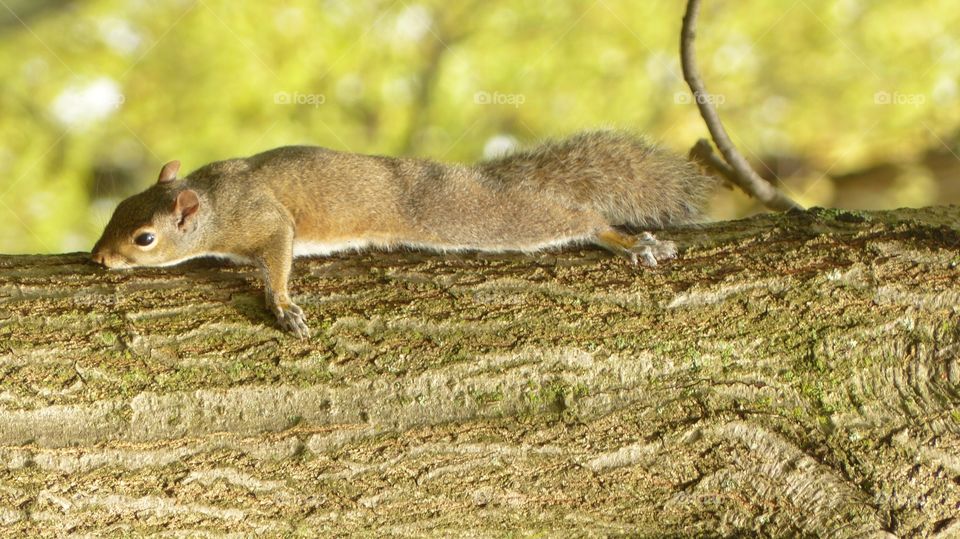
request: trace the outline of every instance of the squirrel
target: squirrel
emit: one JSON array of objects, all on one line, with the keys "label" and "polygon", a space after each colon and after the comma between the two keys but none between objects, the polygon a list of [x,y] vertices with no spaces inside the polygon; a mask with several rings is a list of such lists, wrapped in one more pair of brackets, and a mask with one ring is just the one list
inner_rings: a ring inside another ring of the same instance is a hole
[{"label": "squirrel", "polygon": [[284,146],[251,156],[210,163],[178,180],[179,160],[164,165],[154,186],[121,202],[91,252],[93,261],[109,268],[167,266],[198,257],[214,256],[257,265],[263,272],[267,305],[283,328],[304,339],[309,333],[304,312],[290,297],[288,286],[293,258],[367,247],[391,248],[405,246],[441,252],[469,250],[534,252],[548,247],[592,243],[626,258],[632,264],[654,265],[677,254],[673,242],[657,240],[649,231],[636,236],[629,233],[696,221],[716,181],[689,161],[625,132],[608,130],[583,133],[468,166],[420,159],[362,155],[309,146]]}]

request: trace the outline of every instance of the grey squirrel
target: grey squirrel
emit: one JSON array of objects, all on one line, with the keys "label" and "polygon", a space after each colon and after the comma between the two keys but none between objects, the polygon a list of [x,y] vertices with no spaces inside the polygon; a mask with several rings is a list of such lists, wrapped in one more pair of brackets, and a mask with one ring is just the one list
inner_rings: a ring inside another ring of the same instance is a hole
[{"label": "grey squirrel", "polygon": [[283,328],[303,338],[309,335],[303,310],[290,299],[288,284],[293,257],[326,254],[349,249],[407,246],[437,251],[531,251],[571,244],[594,243],[635,263],[653,264],[676,255],[675,245],[646,232],[634,237],[622,229],[641,230],[695,221],[715,182],[687,160],[620,131],[587,132],[470,166],[418,159],[363,155],[307,146],[281,147],[248,157],[210,163],[177,180],[180,163],[175,160],[163,166],[156,185],[121,202],[92,251],[92,260],[109,268],[173,265],[196,257],[217,256],[258,265],[264,273],[266,301]]}]

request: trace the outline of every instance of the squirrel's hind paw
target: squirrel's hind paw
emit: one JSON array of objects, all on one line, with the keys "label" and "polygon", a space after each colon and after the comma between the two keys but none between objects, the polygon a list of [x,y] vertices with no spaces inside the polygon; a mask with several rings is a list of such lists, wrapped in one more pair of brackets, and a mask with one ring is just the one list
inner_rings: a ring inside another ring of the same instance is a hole
[{"label": "squirrel's hind paw", "polygon": [[595,239],[596,243],[614,253],[624,257],[634,265],[643,265],[651,267],[657,266],[658,262],[674,258],[677,253],[676,244],[671,241],[660,241],[651,233],[645,232],[638,236],[626,235],[612,228],[598,234]]},{"label": "squirrel's hind paw", "polygon": [[674,242],[665,240],[664,241],[658,240],[650,232],[644,232],[637,240],[635,244],[627,250],[631,253],[631,260],[636,266],[638,262],[651,267],[655,267],[659,261],[675,258],[677,253],[676,245]]},{"label": "squirrel's hind paw", "polygon": [[284,307],[274,307],[274,312],[281,327],[286,331],[292,333],[299,338],[304,339],[308,338],[310,333],[309,329],[306,323],[306,318],[301,308],[295,304],[291,303]]}]

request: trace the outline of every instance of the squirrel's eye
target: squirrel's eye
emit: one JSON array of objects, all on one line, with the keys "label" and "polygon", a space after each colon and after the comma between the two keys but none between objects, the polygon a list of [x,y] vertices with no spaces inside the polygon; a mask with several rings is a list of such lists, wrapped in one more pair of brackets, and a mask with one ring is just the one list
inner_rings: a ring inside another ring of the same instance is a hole
[{"label": "squirrel's eye", "polygon": [[155,235],[152,233],[146,232],[137,236],[133,241],[138,245],[144,247],[151,245],[155,240]]}]

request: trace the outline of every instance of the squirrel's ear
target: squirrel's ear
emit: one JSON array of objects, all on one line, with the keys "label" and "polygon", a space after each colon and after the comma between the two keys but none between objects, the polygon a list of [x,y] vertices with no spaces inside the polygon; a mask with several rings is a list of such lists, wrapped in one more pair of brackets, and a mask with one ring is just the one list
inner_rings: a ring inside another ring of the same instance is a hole
[{"label": "squirrel's ear", "polygon": [[158,179],[158,183],[162,184],[172,182],[176,179],[180,166],[180,162],[177,160],[166,163],[161,170]]},{"label": "squirrel's ear", "polygon": [[178,220],[178,228],[183,231],[187,229],[191,224],[200,206],[200,201],[195,191],[191,190],[184,190],[178,194],[177,198],[174,205],[174,212]]}]

